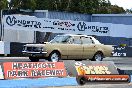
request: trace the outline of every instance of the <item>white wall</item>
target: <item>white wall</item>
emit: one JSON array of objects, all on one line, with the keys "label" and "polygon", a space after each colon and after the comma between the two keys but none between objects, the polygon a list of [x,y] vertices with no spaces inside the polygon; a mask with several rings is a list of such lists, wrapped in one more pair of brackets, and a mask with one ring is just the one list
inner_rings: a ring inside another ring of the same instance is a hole
[{"label": "white wall", "polygon": [[10,54],[10,42],[6,42],[0,41],[0,54]]},{"label": "white wall", "polygon": [[121,37],[132,38],[132,25],[128,25],[118,24],[112,24],[111,29],[111,33],[109,34],[113,37]]},{"label": "white wall", "polygon": [[17,30],[9,30],[5,29],[4,32],[4,41],[10,42],[14,42],[27,43],[33,43],[34,39],[34,32],[33,31],[29,31]]}]

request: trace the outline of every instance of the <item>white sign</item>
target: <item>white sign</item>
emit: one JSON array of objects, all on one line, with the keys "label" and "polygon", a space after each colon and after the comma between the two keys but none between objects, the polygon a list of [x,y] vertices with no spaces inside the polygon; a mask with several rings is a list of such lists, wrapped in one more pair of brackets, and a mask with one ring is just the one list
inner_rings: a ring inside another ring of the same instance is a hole
[{"label": "white sign", "polygon": [[98,22],[92,22],[76,21],[66,20],[52,19],[38,18],[30,16],[18,15],[5,15],[3,19],[4,25],[4,29],[22,30],[28,30],[26,31],[30,30],[35,31],[47,32],[60,33],[64,33],[81,34],[91,35],[106,36],[110,36],[110,33],[111,25]]},{"label": "white sign", "polygon": [[0,79],[4,79],[4,77],[1,65],[0,66]]}]

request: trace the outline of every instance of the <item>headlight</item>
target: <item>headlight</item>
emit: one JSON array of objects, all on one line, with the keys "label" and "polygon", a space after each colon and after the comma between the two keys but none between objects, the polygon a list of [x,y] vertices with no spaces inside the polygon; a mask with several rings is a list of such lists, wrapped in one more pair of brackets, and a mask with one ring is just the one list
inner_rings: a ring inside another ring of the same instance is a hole
[{"label": "headlight", "polygon": [[41,47],[42,48],[38,48],[38,51],[43,51],[45,50]]},{"label": "headlight", "polygon": [[27,47],[25,46],[23,46],[23,51],[27,50]]},{"label": "headlight", "polygon": [[23,49],[23,51],[27,51],[38,52],[43,52],[45,50],[44,47],[34,47],[24,46]]}]

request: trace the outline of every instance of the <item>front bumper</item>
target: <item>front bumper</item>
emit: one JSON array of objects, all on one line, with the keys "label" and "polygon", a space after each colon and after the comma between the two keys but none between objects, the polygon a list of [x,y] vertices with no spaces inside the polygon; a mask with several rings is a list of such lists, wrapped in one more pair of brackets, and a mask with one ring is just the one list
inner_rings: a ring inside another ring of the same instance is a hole
[{"label": "front bumper", "polygon": [[27,51],[22,51],[23,54],[28,56],[41,57],[45,57],[47,53],[48,52],[39,52]]}]

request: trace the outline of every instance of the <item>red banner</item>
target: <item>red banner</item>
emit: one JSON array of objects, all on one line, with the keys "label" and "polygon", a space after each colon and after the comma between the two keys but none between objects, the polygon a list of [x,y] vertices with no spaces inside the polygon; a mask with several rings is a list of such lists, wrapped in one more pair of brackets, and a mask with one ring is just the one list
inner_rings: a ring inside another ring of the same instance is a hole
[{"label": "red banner", "polygon": [[66,72],[65,67],[63,62],[6,62],[2,65],[4,65],[4,71],[5,79],[18,78],[33,78],[48,77],[64,77],[66,76]]}]

